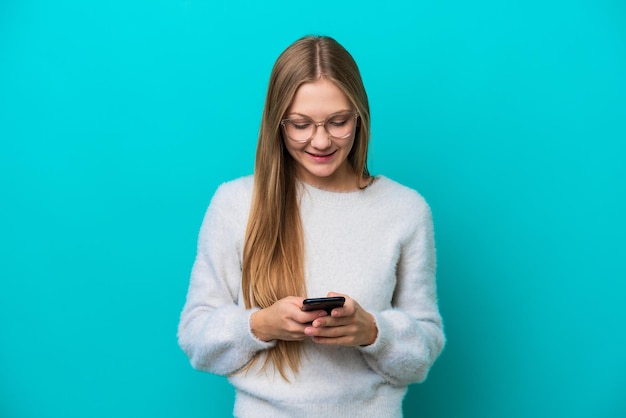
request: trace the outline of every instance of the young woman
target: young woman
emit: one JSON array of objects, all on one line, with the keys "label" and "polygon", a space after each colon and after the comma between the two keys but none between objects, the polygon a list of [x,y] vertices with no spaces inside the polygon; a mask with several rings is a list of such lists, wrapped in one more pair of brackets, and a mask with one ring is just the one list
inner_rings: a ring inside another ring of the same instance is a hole
[{"label": "young woman", "polygon": [[[350,54],[331,37],[307,36],[295,42],[279,56],[271,73],[258,142],[254,175],[225,183],[215,193],[201,227],[196,258],[178,332],[179,344],[197,369],[227,376],[236,389],[235,417],[323,417],[327,416],[402,417],[402,400],[410,383],[423,381],[445,342],[436,296],[434,235],[430,209],[422,197],[416,192],[383,176],[370,176],[367,165],[370,118],[368,99],[356,64]],[[346,303],[328,313],[324,310],[302,311],[304,298],[343,295]]]}]

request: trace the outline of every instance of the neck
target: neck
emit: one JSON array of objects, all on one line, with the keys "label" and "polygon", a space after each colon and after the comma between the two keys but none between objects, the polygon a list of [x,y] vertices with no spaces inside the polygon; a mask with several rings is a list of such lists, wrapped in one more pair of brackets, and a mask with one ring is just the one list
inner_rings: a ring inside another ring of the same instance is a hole
[{"label": "neck", "polygon": [[310,178],[310,176],[297,176],[299,180],[316,188],[332,192],[348,192],[360,190],[368,186],[371,182],[373,178],[369,176],[359,178],[352,170],[350,173],[339,178]]}]

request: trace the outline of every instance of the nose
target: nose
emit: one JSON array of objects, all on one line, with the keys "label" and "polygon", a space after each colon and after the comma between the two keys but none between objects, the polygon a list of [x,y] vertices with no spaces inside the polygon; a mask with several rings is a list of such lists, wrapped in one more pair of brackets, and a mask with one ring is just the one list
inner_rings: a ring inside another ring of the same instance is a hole
[{"label": "nose", "polygon": [[328,148],[332,143],[323,123],[316,123],[316,128],[313,137],[310,142],[311,146],[315,148],[320,150]]}]

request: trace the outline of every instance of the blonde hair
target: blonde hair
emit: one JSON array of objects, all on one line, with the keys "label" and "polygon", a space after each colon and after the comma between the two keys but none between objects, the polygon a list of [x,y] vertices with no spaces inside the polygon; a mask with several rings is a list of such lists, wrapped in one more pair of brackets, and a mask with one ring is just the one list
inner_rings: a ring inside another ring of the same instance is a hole
[{"label": "blonde hair", "polygon": [[[357,65],[348,51],[332,38],[323,36],[306,36],[291,44],[278,58],[271,72],[257,146],[254,176],[254,188],[243,253],[242,284],[244,301],[247,308],[258,307],[265,309],[286,296],[307,296],[304,274],[304,243],[296,187],[295,163],[284,146],[280,123],[290,105],[299,86],[305,83],[325,78],[335,83],[346,95],[359,115],[359,123],[356,129],[354,144],[347,160],[357,174],[357,184],[359,188],[363,178],[369,177],[367,163],[370,117],[368,100]],[[285,366],[297,373],[300,362],[301,343],[293,341],[278,341],[265,358],[264,368],[271,361],[286,381]],[[248,367],[258,361],[258,354]]]}]

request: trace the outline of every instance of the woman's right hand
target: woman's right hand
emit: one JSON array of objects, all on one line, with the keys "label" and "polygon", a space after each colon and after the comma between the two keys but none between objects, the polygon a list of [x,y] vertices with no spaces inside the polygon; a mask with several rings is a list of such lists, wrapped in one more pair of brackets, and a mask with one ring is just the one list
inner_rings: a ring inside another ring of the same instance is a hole
[{"label": "woman's right hand", "polygon": [[325,311],[317,311],[305,312],[301,310],[302,305],[304,298],[300,297],[289,296],[279,300],[269,307],[260,310],[252,314],[250,321],[251,330],[256,337],[263,341],[279,340],[290,341],[301,341],[307,337],[304,332],[305,328],[315,319],[327,315]]}]

